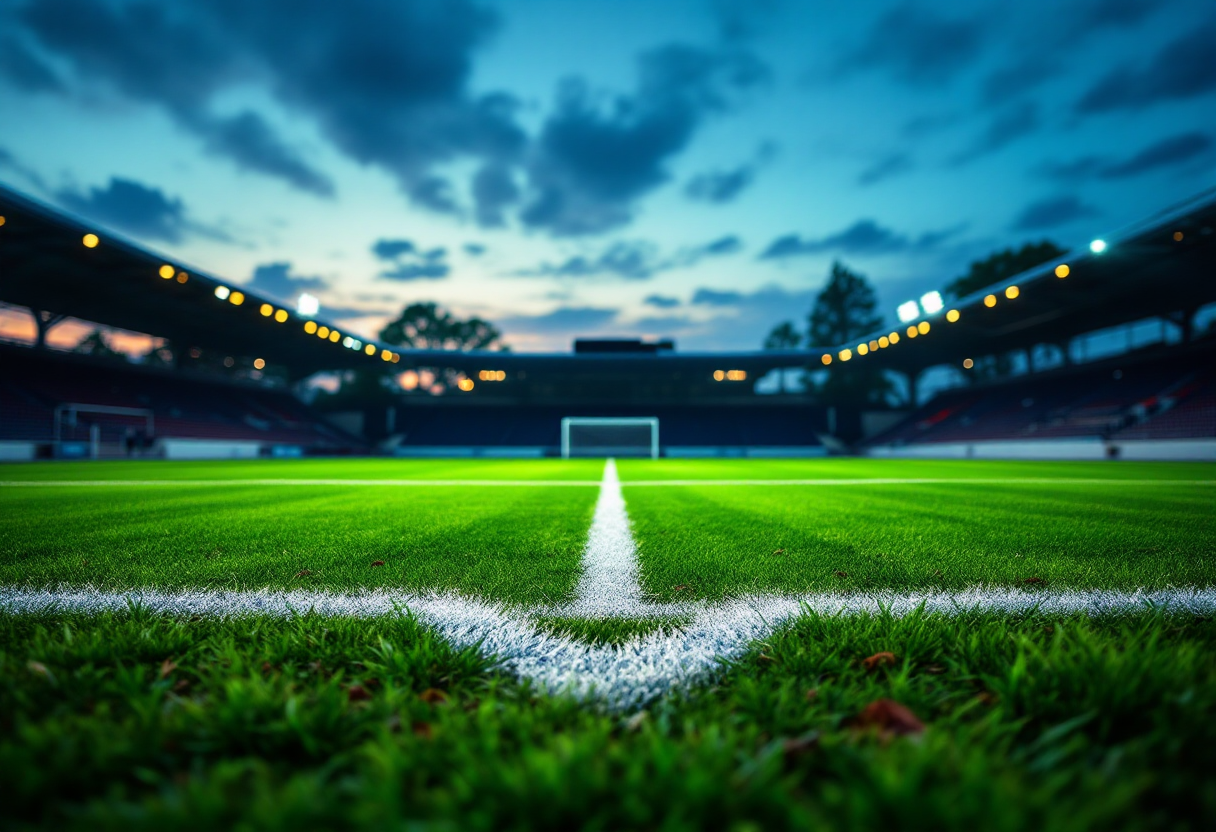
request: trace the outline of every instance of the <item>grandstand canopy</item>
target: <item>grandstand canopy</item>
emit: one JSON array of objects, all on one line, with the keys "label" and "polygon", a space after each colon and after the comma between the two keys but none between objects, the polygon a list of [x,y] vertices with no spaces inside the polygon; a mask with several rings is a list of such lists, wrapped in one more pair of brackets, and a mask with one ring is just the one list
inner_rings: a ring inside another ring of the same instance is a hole
[{"label": "grandstand canopy", "polygon": [[[171,339],[174,343],[263,358],[298,377],[325,370],[444,366],[474,375],[486,368],[518,372],[668,376],[742,370],[753,379],[773,368],[818,364],[826,353],[837,367],[841,350],[851,349],[853,362],[871,362],[888,369],[914,373],[928,367],[1042,343],[1060,343],[1079,334],[1148,317],[1188,314],[1216,299],[1216,199],[1211,192],[1107,238],[1108,247],[1102,254],[1081,251],[964,299],[929,317],[930,333],[860,356],[856,347],[894,331],[905,334],[907,324],[877,332],[855,343],[810,351],[759,351],[726,353],[634,352],[537,354],[515,353],[458,353],[394,349],[384,344],[361,342],[358,348],[344,347],[345,331],[333,342],[306,331],[309,320],[279,303],[128,241],[0,185],[0,301]],[[945,320],[949,308],[960,312],[957,323]],[[1067,278],[1056,277],[1055,267],[1067,264]],[[96,234],[96,246],[85,246],[85,236]],[[1008,286],[1017,286],[1017,298],[1006,297]],[[992,308],[984,304],[989,293],[998,299]],[[245,296],[239,305],[232,303],[237,292]]]}]

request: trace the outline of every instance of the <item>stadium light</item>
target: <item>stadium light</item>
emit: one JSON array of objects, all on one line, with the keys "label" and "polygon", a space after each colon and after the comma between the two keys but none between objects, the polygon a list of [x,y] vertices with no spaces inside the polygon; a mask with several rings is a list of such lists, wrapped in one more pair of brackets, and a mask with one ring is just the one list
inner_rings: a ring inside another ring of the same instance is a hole
[{"label": "stadium light", "polygon": [[316,331],[317,336],[322,339],[328,338],[329,332],[329,327],[322,325]]},{"label": "stadium light", "polygon": [[230,290],[227,286],[217,286],[214,292],[215,297],[221,300],[227,300],[230,294]]},{"label": "stadium light", "polygon": [[336,343],[340,340],[341,336],[340,332],[336,330],[332,330],[330,334],[329,339],[331,342]]},{"label": "stadium light", "polygon": [[266,365],[265,359],[260,358],[256,358],[253,363],[254,368],[258,370],[262,370]]},{"label": "stadium light", "polygon": [[175,268],[171,265],[165,264],[160,267],[159,272],[160,277],[167,280],[173,278],[176,272]]},{"label": "stadium light", "polygon": [[848,348],[842,349],[839,354],[839,357],[842,362],[846,362],[850,360],[852,356],[852,351]]},{"label": "stadium light", "polygon": [[997,303],[997,299],[995,295],[989,293],[984,299],[984,305],[989,308],[995,307]]},{"label": "stadium light", "polygon": [[915,300],[911,300],[899,305],[897,309],[897,316],[901,322],[906,323],[916,319],[920,314],[920,308]]},{"label": "stadium light", "polygon": [[99,239],[97,235],[92,233],[88,233],[82,238],[82,242],[85,247],[91,249],[97,247],[99,243]]},{"label": "stadium light", "polygon": [[238,306],[242,305],[245,299],[245,295],[239,291],[234,291],[229,295],[228,299],[231,304]]},{"label": "stadium light", "polygon": [[747,377],[746,371],[737,369],[735,370],[728,370],[726,376],[729,381],[744,381]]},{"label": "stadium light", "polygon": [[946,317],[947,321],[951,323],[957,322],[961,316],[959,310],[955,309],[952,309],[947,312]]},{"label": "stadium light", "polygon": [[312,334],[316,333],[318,326],[315,321],[307,321],[304,326],[305,333]]},{"label": "stadium light", "polygon": [[376,348],[374,344],[367,344],[364,348],[365,355],[372,356],[376,353]]},{"label": "stadium light", "polygon": [[719,382],[725,380],[725,372],[722,370],[715,370],[713,373],[713,379]]},{"label": "stadium light", "polygon": [[320,306],[318,298],[307,293],[302,293],[297,300],[297,313],[304,317],[311,317],[317,314]]},{"label": "stadium light", "polygon": [[966,369],[971,369],[974,365],[974,361],[970,358],[963,359],[962,366]]},{"label": "stadium light", "polygon": [[264,317],[270,317],[273,313],[273,306],[268,303],[263,303],[259,309],[260,314]]},{"label": "stadium light", "polygon": [[473,380],[469,378],[461,378],[457,385],[460,390],[466,392],[473,390],[474,386]]},{"label": "stadium light", "polygon": [[891,344],[890,339],[886,336],[881,336],[878,340],[878,346],[883,349],[887,348]]},{"label": "stadium light", "polygon": [[925,313],[930,314],[935,314],[941,311],[944,307],[944,303],[940,293],[937,291],[932,291],[925,294],[921,297],[920,304]]},{"label": "stadium light", "polygon": [[824,366],[830,365],[832,362],[832,358],[831,354],[826,353],[821,356],[821,361]]},{"label": "stadium light", "polygon": [[919,333],[917,328],[914,324],[907,327],[905,333],[909,339],[913,339],[917,337]]},{"label": "stadium light", "polygon": [[1070,273],[1070,267],[1066,264],[1059,264],[1054,271],[1056,277],[1062,279],[1068,277]]},{"label": "stadium light", "polygon": [[930,330],[930,323],[927,321],[921,321],[917,326],[918,334],[927,334]]},{"label": "stadium light", "polygon": [[1005,296],[1009,299],[1015,299],[1019,296],[1020,292],[1019,288],[1015,285],[1005,288]]},{"label": "stadium light", "polygon": [[342,341],[343,346],[349,348],[353,348],[354,340],[351,336],[346,336]]},{"label": "stadium light", "polygon": [[1108,246],[1105,240],[1099,238],[1094,240],[1090,244],[1090,250],[1095,254],[1102,254],[1107,248]]},{"label": "stadium light", "polygon": [[274,317],[274,321],[281,323],[286,322],[290,314],[284,309],[280,309],[275,312]]},{"label": "stadium light", "polygon": [[4,216],[0,214],[0,227],[1,227],[5,224],[6,220]]},{"label": "stadium light", "polygon": [[868,344],[863,342],[857,346],[856,351],[859,356],[863,356],[867,355],[869,351]]},{"label": "stadium light", "polygon": [[176,281],[180,284],[185,284],[189,279],[189,275],[184,271],[182,271],[177,274]]},{"label": "stadium light", "polygon": [[888,338],[890,344],[894,345],[898,344],[900,340],[900,336],[898,332],[893,331],[889,334]]},{"label": "stadium light", "polygon": [[[1175,242],[1181,242],[1184,238],[1184,233],[1181,231],[1175,231],[1172,236]],[[0,217],[0,225],[4,224],[3,223],[3,217]]]}]

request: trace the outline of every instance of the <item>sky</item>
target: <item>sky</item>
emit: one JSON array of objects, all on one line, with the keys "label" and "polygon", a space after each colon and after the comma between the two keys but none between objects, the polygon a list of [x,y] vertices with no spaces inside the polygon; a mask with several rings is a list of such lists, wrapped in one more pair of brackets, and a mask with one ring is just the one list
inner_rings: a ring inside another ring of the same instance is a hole
[{"label": "sky", "polygon": [[1045,238],[1073,248],[1216,185],[1216,7],[1208,0],[1026,0],[1020,3],[751,0],[180,0],[0,0],[0,181],[190,265],[289,303],[304,291],[322,298],[323,316],[369,338],[407,302],[430,301],[495,322],[516,351],[567,351],[575,336],[674,337],[679,350],[752,349],[782,320],[804,321],[834,259],[869,277],[889,321],[898,303],[944,285],[993,250]]}]

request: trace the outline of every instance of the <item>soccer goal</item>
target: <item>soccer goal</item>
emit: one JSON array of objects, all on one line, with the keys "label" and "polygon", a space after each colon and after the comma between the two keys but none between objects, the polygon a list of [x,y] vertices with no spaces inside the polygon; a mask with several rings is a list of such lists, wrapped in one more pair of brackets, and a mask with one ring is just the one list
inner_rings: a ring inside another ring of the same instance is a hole
[{"label": "soccer goal", "polygon": [[563,458],[578,457],[659,457],[659,419],[654,417],[623,417],[619,418],[565,417],[561,421],[562,453]]}]

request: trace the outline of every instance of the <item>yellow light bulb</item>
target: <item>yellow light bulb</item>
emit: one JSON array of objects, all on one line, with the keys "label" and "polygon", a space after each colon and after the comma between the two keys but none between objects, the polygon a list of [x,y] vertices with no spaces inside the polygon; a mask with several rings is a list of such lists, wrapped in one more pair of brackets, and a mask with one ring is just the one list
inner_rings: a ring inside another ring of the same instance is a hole
[{"label": "yellow light bulb", "polygon": [[92,233],[87,233],[82,240],[84,246],[91,249],[97,247],[99,243],[99,239],[97,235]]},{"label": "yellow light bulb", "polygon": [[960,318],[960,312],[956,309],[952,309],[947,312],[946,317],[947,321],[952,323],[957,322]]},{"label": "yellow light bulb", "polygon": [[1005,291],[1005,296],[1009,299],[1015,299],[1019,296],[1020,292],[1019,288],[1016,285],[1007,287]]},{"label": "yellow light bulb", "polygon": [[167,280],[173,278],[176,272],[175,268],[171,265],[165,264],[160,267],[159,272],[160,277]]}]

